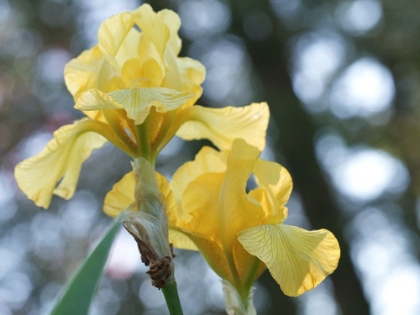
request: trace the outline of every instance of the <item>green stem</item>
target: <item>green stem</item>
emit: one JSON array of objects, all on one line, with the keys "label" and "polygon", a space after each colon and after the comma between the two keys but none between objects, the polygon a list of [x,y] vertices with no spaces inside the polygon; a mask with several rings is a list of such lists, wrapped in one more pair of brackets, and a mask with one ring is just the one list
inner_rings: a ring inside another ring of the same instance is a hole
[{"label": "green stem", "polygon": [[169,283],[165,285],[162,289],[162,292],[166,301],[167,305],[170,315],[183,315],[183,313],[180,302],[176,282],[172,282],[174,283]]},{"label": "green stem", "polygon": [[145,121],[140,125],[136,125],[136,134],[138,141],[138,147],[140,156],[144,158],[148,161],[154,166],[155,162],[155,158],[151,155],[153,155],[151,151],[149,123],[149,117],[147,117]]},{"label": "green stem", "polygon": [[260,264],[261,266],[261,262],[255,255],[251,263],[249,264],[245,273],[247,275],[243,281],[243,285],[244,289],[241,293],[241,297],[243,300],[248,298],[249,293],[252,286],[254,282],[256,277],[256,272],[257,274]]}]

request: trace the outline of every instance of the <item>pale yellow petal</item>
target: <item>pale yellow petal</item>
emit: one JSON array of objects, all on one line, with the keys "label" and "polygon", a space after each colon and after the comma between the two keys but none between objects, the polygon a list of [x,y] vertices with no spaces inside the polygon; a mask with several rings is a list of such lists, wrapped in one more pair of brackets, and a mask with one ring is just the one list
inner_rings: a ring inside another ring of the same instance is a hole
[{"label": "pale yellow petal", "polygon": [[150,58],[145,61],[138,57],[129,60],[125,62],[121,72],[121,76],[126,88],[145,87],[159,87],[163,79],[163,73],[161,68],[155,59]]},{"label": "pale yellow petal", "polygon": [[156,111],[160,113],[164,113],[178,108],[193,96],[189,91],[181,92],[174,90],[162,88],[136,88],[138,89],[122,90],[113,92],[108,95],[115,100],[115,102],[122,105],[125,109],[129,118],[133,119],[136,125],[142,124],[150,112],[151,107],[155,107]]},{"label": "pale yellow petal", "polygon": [[77,58],[73,59],[68,63],[67,63],[64,71],[64,75],[66,86],[69,91],[73,96],[76,101],[82,93],[88,90],[93,88],[97,88],[97,77],[100,69],[102,65],[104,59],[97,45],[94,47],[81,53]]},{"label": "pale yellow petal", "polygon": [[208,139],[221,149],[230,149],[234,139],[239,138],[245,139],[251,145],[256,146],[259,150],[263,150],[265,146],[265,138],[269,117],[269,110],[266,103],[254,103],[245,107],[227,107],[219,109],[207,108],[199,106],[194,106],[185,110],[182,114],[181,118],[184,123],[178,131],[177,135],[186,140],[203,139]]},{"label": "pale yellow petal", "polygon": [[165,65],[165,76],[162,82],[161,86],[166,88],[173,89],[180,91],[185,91],[182,84],[181,71],[179,67],[178,59],[171,49],[168,47],[165,51],[164,55]]},{"label": "pale yellow petal", "polygon": [[144,122],[150,111],[151,107],[155,107],[157,112],[163,113],[169,111],[174,110],[186,102],[193,95],[189,92],[176,92],[178,91],[162,88],[134,88],[136,89],[121,90],[106,94],[96,90],[90,90],[82,94],[82,95],[75,104],[75,108],[85,111],[96,110],[119,109],[123,109],[127,112],[127,116],[133,120],[138,125]]},{"label": "pale yellow petal", "polygon": [[279,284],[282,290],[286,295],[293,296],[298,296],[314,288],[336,269],[340,255],[340,250],[338,242],[332,233],[324,229],[313,231],[309,231],[296,227],[285,225],[270,225],[258,226],[238,233],[238,240],[250,254],[255,255],[266,264],[272,276]]},{"label": "pale yellow petal", "polygon": [[118,103],[111,97],[107,94],[95,89],[92,89],[82,94],[76,102],[75,108],[84,111],[108,110],[111,109],[125,109],[124,106]]},{"label": "pale yellow petal", "polygon": [[185,91],[189,90],[194,93],[194,97],[189,100],[182,108],[190,107],[195,104],[197,100],[201,97],[203,89],[202,89],[201,85],[205,79],[206,71],[205,67],[199,62],[193,59],[186,57],[182,58],[176,58],[179,66],[179,70],[181,74],[182,86],[182,90]]},{"label": "pale yellow petal", "polygon": [[121,69],[123,62],[118,62],[118,59],[123,60],[131,59],[130,56],[124,55],[129,49],[122,49],[123,45],[130,43],[129,38],[134,36],[137,31],[133,28],[134,24],[133,16],[131,12],[124,12],[113,16],[103,22],[100,27],[98,33],[98,45],[101,52],[111,65],[116,69]]},{"label": "pale yellow petal", "polygon": [[[288,172],[284,167],[274,162],[262,160],[258,160],[254,165],[253,172],[259,189],[261,189],[265,192],[259,192],[258,194],[261,199],[257,199],[262,205],[267,217],[265,219],[263,223],[267,224],[272,223],[280,224],[287,218],[287,208],[283,206],[288,202],[293,186],[290,174]],[[254,193],[254,198],[256,198],[257,191]]]},{"label": "pale yellow petal", "polygon": [[[106,61],[99,50],[98,46],[94,46],[92,49],[84,51],[81,55],[76,58],[71,60],[66,66],[64,72],[65,83],[68,89],[73,96],[75,101],[85,92],[91,89],[98,89],[104,92],[109,92],[113,90],[122,88],[122,82],[118,77],[115,71]],[[106,121],[100,111],[88,111],[84,113],[92,119],[103,121]]]},{"label": "pale yellow petal", "polygon": [[163,56],[165,50],[170,36],[170,31],[166,24],[162,21],[156,18],[144,18],[140,19],[136,19],[136,23],[140,28],[142,32],[142,36],[147,36],[148,38],[153,44],[157,51],[160,56]]},{"label": "pale yellow petal", "polygon": [[[36,205],[46,208],[49,206],[53,193],[66,199],[71,198],[74,194],[82,164],[91,154],[93,150],[101,147],[107,141],[104,137],[83,127],[82,120],[72,125],[66,125],[54,132],[54,137],[39,154],[20,163],[16,166],[15,175],[17,181],[20,188]],[[60,182],[57,187],[57,182]]]},{"label": "pale yellow petal", "polygon": [[174,12],[170,10],[165,9],[163,10],[158,12],[157,14],[158,18],[164,22],[166,24],[170,31],[170,36],[168,44],[169,44],[171,48],[175,55],[178,55],[181,49],[181,40],[178,35],[178,31],[179,31],[181,25],[181,21],[178,15]]},{"label": "pale yellow petal", "polygon": [[131,205],[135,203],[134,193],[135,187],[135,178],[133,172],[129,172],[119,181],[114,185],[111,191],[107,193],[104,202],[104,206],[103,211],[109,216],[113,217],[117,217],[122,211],[126,209]]}]

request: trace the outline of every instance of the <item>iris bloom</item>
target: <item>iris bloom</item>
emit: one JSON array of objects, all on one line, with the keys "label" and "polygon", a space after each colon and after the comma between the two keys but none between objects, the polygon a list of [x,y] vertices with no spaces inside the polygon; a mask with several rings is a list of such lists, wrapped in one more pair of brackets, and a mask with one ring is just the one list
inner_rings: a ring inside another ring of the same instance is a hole
[{"label": "iris bloom", "polygon": [[[170,190],[168,183],[157,174],[161,192],[166,200],[166,209],[168,217],[170,240],[176,247],[186,249],[198,249],[214,271],[234,288],[246,308],[253,283],[267,267],[286,295],[297,296],[315,287],[336,269],[340,255],[339,245],[333,234],[325,229],[309,231],[282,223],[287,219],[288,209],[284,206],[288,201],[292,188],[291,177],[285,168],[276,163],[259,159],[260,150],[248,144],[242,138],[234,141],[231,149],[220,152],[208,147],[203,148],[192,162],[188,162],[179,168],[173,177]],[[134,201],[126,191],[134,190],[134,180],[129,173],[123,180],[115,185],[113,191],[109,193],[105,201],[107,212],[114,215],[118,214],[118,204],[121,209]],[[246,194],[247,180],[252,173],[258,186]]]},{"label": "iris bloom", "polygon": [[82,163],[91,155],[92,151],[101,147],[109,141],[133,158],[143,157],[153,164],[157,155],[175,134],[186,140],[206,138],[222,149],[228,148],[235,137],[246,137],[248,142],[261,148],[266,144],[264,138],[269,115],[266,103],[254,104],[241,108],[228,107],[220,109],[212,109],[193,105],[202,93],[201,85],[205,76],[205,69],[197,60],[177,57],[182,45],[178,34],[180,19],[176,13],[166,10],[155,13],[149,5],[143,5],[136,10],[115,15],[102,23],[98,35],[98,44],[69,62],[65,69],[65,82],[74,99],[76,108],[84,112],[87,117],[54,131],[54,137],[39,154],[22,162],[16,167],[15,176],[22,191],[39,206],[48,208],[53,194],[69,199],[74,194]]}]

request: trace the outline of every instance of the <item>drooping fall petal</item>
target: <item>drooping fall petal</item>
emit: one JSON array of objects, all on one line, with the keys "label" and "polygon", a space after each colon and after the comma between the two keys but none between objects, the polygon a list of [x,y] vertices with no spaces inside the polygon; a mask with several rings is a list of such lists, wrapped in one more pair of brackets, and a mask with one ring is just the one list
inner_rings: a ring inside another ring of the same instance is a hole
[{"label": "drooping fall petal", "polygon": [[126,110],[128,117],[134,120],[136,125],[142,124],[150,112],[151,107],[155,107],[157,112],[162,113],[173,110],[179,107],[192,97],[192,93],[188,91],[184,92],[179,92],[174,90],[163,88],[135,88],[137,89],[120,90],[106,94],[96,90],[90,90],[86,92],[80,97],[76,103],[75,108],[86,111],[93,110],[122,109]]},{"label": "drooping fall petal", "polygon": [[87,120],[82,120],[72,125],[66,125],[54,132],[54,137],[39,154],[20,163],[16,166],[15,173],[16,179],[21,190],[37,205],[48,209],[53,193],[63,198],[68,199],[72,197],[74,193],[82,164],[91,155],[92,151],[101,147],[107,140],[100,135],[84,127],[83,122]]},{"label": "drooping fall petal", "polygon": [[254,103],[248,106],[239,108],[235,107],[227,107],[219,109],[207,108],[199,106],[194,106],[184,111],[180,123],[183,123],[177,133],[178,136],[186,140],[203,139],[208,139],[214,143],[218,148],[225,150],[229,150],[234,139],[239,138],[245,139],[247,143],[256,147],[260,150],[263,150],[265,146],[265,138],[269,117],[269,110],[266,103]]},{"label": "drooping fall petal", "polygon": [[336,239],[332,233],[324,229],[313,231],[309,231],[296,227],[282,224],[278,225],[268,224],[270,225],[261,225],[238,233],[238,240],[249,253],[256,256],[265,263],[274,279],[278,282],[282,290],[286,295],[293,296],[298,296],[314,288],[336,269],[340,255],[340,251],[338,243]]}]

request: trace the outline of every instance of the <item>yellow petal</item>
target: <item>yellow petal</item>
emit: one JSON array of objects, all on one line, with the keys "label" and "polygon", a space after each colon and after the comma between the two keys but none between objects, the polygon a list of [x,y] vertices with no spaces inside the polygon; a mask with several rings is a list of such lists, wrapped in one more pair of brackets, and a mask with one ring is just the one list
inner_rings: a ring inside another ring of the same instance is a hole
[{"label": "yellow petal", "polygon": [[190,107],[195,104],[197,100],[201,97],[203,89],[200,85],[203,83],[206,74],[206,70],[204,66],[199,62],[193,59],[186,57],[183,58],[177,58],[178,63],[182,81],[182,91],[190,91],[194,93],[194,97],[190,99],[187,103],[183,105],[183,109],[184,108]]},{"label": "yellow petal", "polygon": [[166,24],[170,31],[170,38],[168,43],[170,46],[175,55],[178,55],[181,49],[181,40],[178,35],[178,32],[181,25],[181,21],[178,15],[174,12],[170,10],[164,9],[166,10],[159,11],[157,14],[158,18],[164,22]]},{"label": "yellow petal", "polygon": [[263,160],[258,160],[254,165],[253,171],[257,184],[262,191],[259,192],[259,197],[256,197],[257,192],[253,192],[253,197],[257,199],[263,207],[267,217],[264,220],[264,224],[274,223],[278,224],[283,222],[287,217],[287,208],[283,206],[288,202],[292,189],[292,181],[290,175],[286,169],[277,163]]},{"label": "yellow petal", "polygon": [[120,109],[125,109],[128,117],[134,120],[137,125],[142,124],[148,115],[151,107],[155,107],[157,112],[163,113],[174,110],[184,104],[187,100],[193,96],[190,92],[176,92],[178,91],[162,88],[135,88],[137,89],[121,90],[110,93],[108,95],[97,90],[91,90],[83,94],[76,103],[75,108],[86,111],[93,110]]},{"label": "yellow petal", "polygon": [[[88,159],[94,149],[100,148],[107,140],[98,134],[84,128],[82,120],[72,125],[66,125],[54,132],[54,137],[39,154],[20,163],[16,166],[15,175],[17,181],[20,188],[36,205],[46,208],[49,206],[53,193],[68,200],[73,196],[79,176],[80,170],[83,162]],[[60,184],[56,187],[58,181]]]},{"label": "yellow petal", "polygon": [[196,245],[193,242],[188,236],[189,235],[185,233],[175,227],[173,227],[169,226],[169,242],[175,247],[181,249],[189,250],[193,250],[197,251],[198,249]]},{"label": "yellow petal", "polygon": [[220,189],[218,208],[218,215],[221,238],[224,248],[230,247],[236,239],[236,234],[240,231],[255,226],[264,215],[261,206],[246,194],[246,185],[254,164],[261,152],[256,148],[251,146],[241,139],[237,139],[233,142],[232,149],[227,160],[227,171],[222,185]]},{"label": "yellow petal", "polygon": [[340,255],[340,250],[338,242],[332,233],[324,229],[313,231],[308,231],[297,227],[285,225],[270,225],[258,226],[238,233],[238,240],[250,254],[255,255],[266,264],[272,276],[279,284],[282,290],[286,295],[293,296],[297,296],[314,288],[336,269]]},{"label": "yellow petal", "polygon": [[[134,24],[133,16],[131,12],[124,12],[111,17],[103,22],[100,27],[98,33],[98,45],[101,52],[111,65],[116,69],[121,69],[125,60],[131,59],[132,55],[128,54],[130,50],[123,46],[128,45],[133,41],[128,40],[133,37],[140,36],[139,32],[133,28]],[[135,48],[132,52],[133,53],[137,52]]]},{"label": "yellow petal", "polygon": [[[184,230],[182,230],[194,243],[197,248],[199,249],[200,253],[209,265],[221,278],[233,283],[233,278],[228,265],[226,258],[222,249],[219,245],[203,236]],[[174,243],[175,248],[180,244]]]},{"label": "yellow petal", "polygon": [[[104,92],[108,92],[122,88],[122,82],[118,77],[116,72],[104,58],[101,53],[97,45],[92,48],[92,49],[84,51],[81,55],[76,58],[71,60],[66,66],[64,72],[65,82],[68,89],[73,96],[75,101],[85,92],[91,89],[98,89]],[[84,113],[92,119],[99,120],[105,122],[105,119],[100,111],[88,111]]]},{"label": "yellow petal", "polygon": [[226,168],[226,164],[227,152],[219,152],[212,148],[208,147],[203,147],[200,151],[196,156],[194,162],[188,162],[184,164],[174,173],[171,184],[172,191],[174,192],[175,199],[181,209],[181,204],[182,196],[186,188],[189,184],[193,180],[203,174],[208,173],[220,173],[225,172]]},{"label": "yellow petal", "polygon": [[97,77],[102,64],[104,59],[98,47],[99,46],[95,46],[90,49],[85,51],[76,58],[67,63],[64,72],[64,76],[66,85],[71,94],[73,95],[75,100],[84,92],[88,90],[93,88],[97,88]]},{"label": "yellow petal", "polygon": [[163,74],[160,67],[157,62],[153,59],[149,59],[144,62],[139,58],[134,58],[125,62],[122,71],[122,78],[124,81],[126,87],[156,87],[160,86],[163,78]]},{"label": "yellow petal", "polygon": [[219,109],[207,108],[199,106],[194,106],[185,110],[182,117],[181,117],[183,124],[177,133],[177,135],[186,140],[203,139],[208,139],[214,143],[219,149],[230,149],[232,143],[234,139],[239,138],[245,139],[251,145],[256,146],[259,150],[263,150],[265,146],[265,138],[269,117],[269,110],[266,103],[254,103],[249,106],[236,108],[237,107],[227,107]]},{"label": "yellow petal", "polygon": [[135,178],[133,172],[129,172],[118,182],[114,185],[111,191],[107,193],[104,202],[104,206],[103,210],[107,215],[115,218],[124,210],[128,208],[131,205],[135,203],[134,193],[135,185]]},{"label": "yellow petal", "polygon": [[217,216],[218,210],[219,191],[224,179],[224,173],[206,173],[192,180],[186,188],[182,197],[182,206],[183,212],[178,225],[183,228],[200,235],[204,236],[220,245],[219,226],[219,220]]},{"label": "yellow petal", "polygon": [[140,19],[136,19],[136,23],[140,28],[142,32],[142,36],[147,36],[150,41],[152,42],[158,53],[161,59],[163,55],[168,41],[170,36],[170,31],[166,24],[160,20],[156,18],[145,18]]},{"label": "yellow petal", "polygon": [[175,225],[178,219],[177,210],[173,194],[171,189],[170,184],[166,178],[162,175],[157,172],[155,172],[156,179],[158,184],[159,190],[163,199],[164,199],[164,203],[168,220],[168,224],[171,226]]}]

